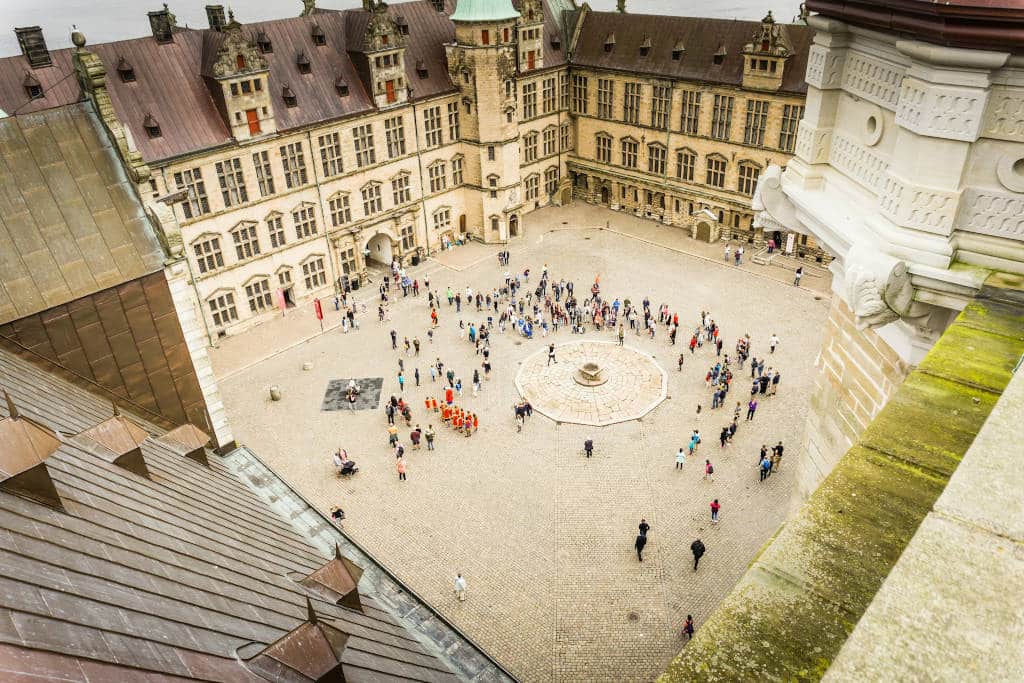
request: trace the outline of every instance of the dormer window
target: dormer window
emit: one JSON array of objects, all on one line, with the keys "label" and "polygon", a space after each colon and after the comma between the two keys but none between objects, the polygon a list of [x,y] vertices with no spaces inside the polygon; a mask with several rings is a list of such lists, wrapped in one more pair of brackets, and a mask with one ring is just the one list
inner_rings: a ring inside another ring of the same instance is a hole
[{"label": "dormer window", "polygon": [[260,52],[264,54],[268,54],[273,52],[273,48],[272,43],[268,36],[262,31],[257,34],[256,41],[257,46]]},{"label": "dormer window", "polygon": [[297,97],[287,84],[282,88],[282,98],[286,107],[295,107],[297,104]]},{"label": "dormer window", "polygon": [[649,36],[645,35],[641,43],[639,50],[640,56],[644,57],[648,56],[652,46],[652,42]]},{"label": "dormer window", "polygon": [[724,60],[727,54],[724,44],[721,44],[718,49],[713,56],[713,63],[716,65],[720,65],[724,63]]},{"label": "dormer window", "polygon": [[298,69],[301,74],[307,74],[311,73],[311,66],[309,58],[306,55],[304,51],[300,51],[297,57],[297,61],[296,61]]},{"label": "dormer window", "polygon": [[615,38],[614,33],[609,33],[606,37],[603,47],[604,47],[604,51],[610,53],[614,49],[615,43]]},{"label": "dormer window", "polygon": [[416,65],[416,71],[419,78],[424,79],[428,77],[428,70],[426,64],[421,60],[417,60]]},{"label": "dormer window", "polygon": [[136,78],[134,70],[132,66],[124,57],[120,57],[116,69],[122,81],[126,83],[130,82],[134,82]]},{"label": "dormer window", "polygon": [[335,87],[336,91],[339,96],[344,97],[349,94],[349,88],[346,81],[342,77],[338,77],[335,82]]},{"label": "dormer window", "polygon": [[381,38],[382,45],[386,45],[385,46],[389,45],[389,35],[387,34],[383,34],[382,33]]},{"label": "dormer window", "polygon": [[680,61],[682,57],[685,50],[683,42],[679,39],[674,46],[672,52],[672,59],[675,61]]},{"label": "dormer window", "polygon": [[403,15],[398,15],[395,19],[396,24],[399,30],[402,35],[409,35],[409,26],[408,22]]},{"label": "dormer window", "polygon": [[162,134],[160,126],[156,119],[149,113],[147,113],[143,122],[143,126],[149,138],[158,138],[162,136]]},{"label": "dormer window", "polygon": [[323,29],[319,27],[319,25],[314,24],[312,30],[311,35],[314,45],[319,46],[326,46],[326,38]]},{"label": "dormer window", "polygon": [[557,50],[560,50],[561,42],[559,33],[552,33],[550,36],[550,43],[552,47]]},{"label": "dormer window", "polygon": [[244,55],[240,54],[236,54],[236,69],[239,71],[244,71],[246,68],[246,61]]},{"label": "dormer window", "polygon": [[43,89],[39,81],[30,73],[26,73],[25,79],[23,81],[23,86],[29,98],[34,99],[42,98],[44,95]]}]

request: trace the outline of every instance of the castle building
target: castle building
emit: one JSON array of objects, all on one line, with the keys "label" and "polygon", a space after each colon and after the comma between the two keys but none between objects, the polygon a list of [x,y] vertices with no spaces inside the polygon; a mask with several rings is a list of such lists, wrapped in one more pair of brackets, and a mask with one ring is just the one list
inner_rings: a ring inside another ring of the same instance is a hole
[{"label": "castle building", "polygon": [[[183,29],[167,8],[149,13],[151,36],[90,46],[80,34],[73,49],[49,51],[38,28],[18,29],[23,55],[0,60],[0,109],[20,115],[86,99],[101,118],[171,254],[187,263],[205,334],[213,342],[307,300],[358,287],[395,261],[406,265],[467,239],[503,244],[522,235],[524,214],[546,205],[583,200],[657,219],[706,240],[734,238],[760,246],[770,238],[783,245],[785,226],[757,223],[749,205],[760,175],[770,164],[785,166],[794,150],[806,90],[803,79],[811,31],[804,25],[718,20],[595,12],[570,0],[422,0],[389,5],[379,0],[365,0],[360,9],[320,10],[307,1],[300,17],[244,25],[220,6],[208,6],[209,29]],[[824,253],[805,236],[792,243],[795,255],[821,259]]]}]

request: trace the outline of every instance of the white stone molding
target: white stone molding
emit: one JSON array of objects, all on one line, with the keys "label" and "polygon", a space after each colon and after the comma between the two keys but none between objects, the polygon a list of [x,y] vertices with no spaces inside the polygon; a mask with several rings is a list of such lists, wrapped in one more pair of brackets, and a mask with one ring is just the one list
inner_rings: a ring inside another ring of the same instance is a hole
[{"label": "white stone molding", "polygon": [[904,69],[896,64],[868,56],[852,49],[846,57],[842,82],[844,90],[895,112],[899,99],[901,82],[904,76]]},{"label": "white stone molding", "polygon": [[822,45],[814,44],[809,50],[807,71],[805,78],[808,84],[821,90],[836,89],[841,88],[843,72],[847,54],[846,50],[831,49]]},{"label": "white stone molding", "polygon": [[1024,150],[1018,149],[1016,153],[1004,154],[997,160],[996,174],[999,181],[1005,188],[1014,192],[1024,192]]},{"label": "white stone molding", "polygon": [[1024,241],[1024,194],[998,191],[982,188],[971,187],[964,191],[962,206],[957,229],[988,235]]},{"label": "white stone molding", "polygon": [[972,142],[978,138],[987,99],[987,92],[982,89],[934,84],[908,76],[903,79],[896,114],[896,121],[898,125],[921,135]]},{"label": "white stone molding", "polygon": [[916,185],[896,175],[890,170],[886,174],[879,197],[879,205],[882,214],[900,226],[946,235],[952,230],[958,205],[959,193],[945,191]]},{"label": "white stone molding", "polygon": [[981,134],[985,137],[1009,141],[1024,142],[1024,89],[1000,87],[996,86],[991,91],[982,126]]},{"label": "white stone molding", "polygon": [[817,128],[806,119],[800,121],[795,148],[795,154],[809,164],[820,164],[827,163],[831,144],[833,131],[833,127]]},{"label": "white stone molding", "polygon": [[865,118],[863,127],[860,136],[863,143],[869,147],[877,145],[881,140],[884,133],[885,126],[884,122],[885,118],[881,108],[873,105],[868,105],[870,109],[869,113]]},{"label": "white stone molding", "polygon": [[830,148],[829,161],[832,166],[860,184],[867,189],[876,194],[882,191],[886,172],[888,164],[885,159],[871,151],[850,137],[840,132],[834,132]]}]

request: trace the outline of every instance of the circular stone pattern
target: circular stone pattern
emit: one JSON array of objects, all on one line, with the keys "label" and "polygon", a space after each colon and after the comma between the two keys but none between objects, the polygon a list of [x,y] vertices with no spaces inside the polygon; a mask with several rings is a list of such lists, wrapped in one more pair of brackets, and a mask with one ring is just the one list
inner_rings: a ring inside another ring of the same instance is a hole
[{"label": "circular stone pattern", "polygon": [[[628,347],[621,347],[615,342],[582,341],[555,345],[557,363],[547,364],[547,345],[523,361],[516,378],[517,387],[521,396],[530,402],[533,409],[556,421],[601,426],[640,418],[652,410],[667,396],[667,376],[650,355]],[[594,377],[596,372],[597,385],[580,380]]]}]

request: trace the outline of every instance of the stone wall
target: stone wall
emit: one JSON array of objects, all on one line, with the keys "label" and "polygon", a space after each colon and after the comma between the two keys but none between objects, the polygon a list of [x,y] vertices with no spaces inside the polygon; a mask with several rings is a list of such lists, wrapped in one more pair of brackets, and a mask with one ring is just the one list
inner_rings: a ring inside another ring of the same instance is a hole
[{"label": "stone wall", "polygon": [[817,360],[818,373],[806,430],[798,457],[799,469],[794,505],[800,505],[809,497],[880,411],[903,381],[911,369],[887,343],[872,329],[858,330],[852,312],[840,296],[834,296],[821,350]]}]

